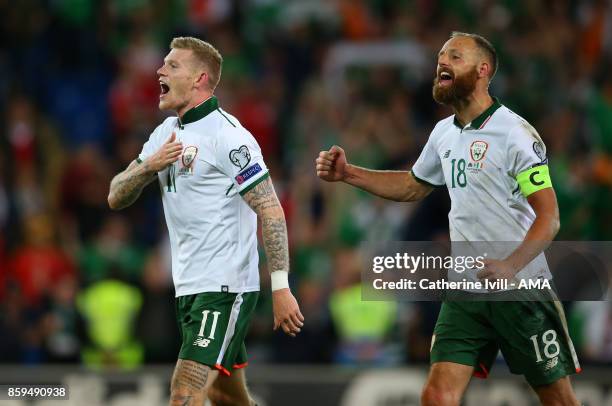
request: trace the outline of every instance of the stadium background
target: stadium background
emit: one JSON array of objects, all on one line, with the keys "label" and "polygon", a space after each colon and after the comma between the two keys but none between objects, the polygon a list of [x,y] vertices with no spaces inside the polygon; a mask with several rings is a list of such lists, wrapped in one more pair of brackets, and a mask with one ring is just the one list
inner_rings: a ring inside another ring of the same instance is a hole
[{"label": "stadium background", "polygon": [[[334,383],[347,386],[362,371],[389,373],[406,367],[396,388],[408,388],[411,374],[423,375],[439,303],[360,302],[358,249],[361,240],[447,240],[448,194],[439,189],[419,204],[397,204],[377,199],[343,185],[326,185],[316,179],[313,162],[319,150],[342,144],[352,162],[377,169],[407,169],[415,160],[435,122],[450,112],[431,101],[431,85],[437,52],[452,30],[475,31],[489,38],[498,49],[501,65],[491,92],[537,127],[546,144],[561,213],[560,240],[612,240],[612,75],[612,8],[608,1],[377,0],[239,1],[213,0],[24,0],[0,2],[0,112],[0,382],[15,380],[51,381],[89,370],[109,391],[103,404],[110,404],[119,384],[134,384],[150,374],[159,378],[153,385],[165,396],[168,374],[176,357],[178,333],[175,326],[167,240],[158,189],[149,186],[134,206],[122,212],[110,212],[106,200],[110,179],[136,157],[148,135],[165,116],[157,108],[159,90],[155,74],[173,36],[194,35],[214,44],[224,56],[223,76],[217,92],[222,107],[238,117],[259,141],[286,213],[289,228],[293,286],[307,321],[304,330],[295,340],[273,332],[267,270],[262,269],[262,296],[248,339],[251,381],[263,404],[297,404],[319,398],[318,404],[335,404],[327,395]],[[612,376],[612,307],[606,302],[566,303],[571,332],[586,371],[579,382],[596,386],[607,397],[606,375]],[[496,390],[521,381],[503,374],[499,364],[500,375],[490,388],[478,383],[475,390]],[[393,401],[363,404],[410,404],[416,399],[399,394]],[[394,380],[378,377],[382,386]]]}]

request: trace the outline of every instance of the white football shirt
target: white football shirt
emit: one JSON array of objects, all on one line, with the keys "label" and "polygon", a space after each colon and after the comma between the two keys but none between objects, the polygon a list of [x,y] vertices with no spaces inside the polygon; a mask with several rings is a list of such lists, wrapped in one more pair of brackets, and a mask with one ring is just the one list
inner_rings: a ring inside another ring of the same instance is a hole
[{"label": "white football shirt", "polygon": [[217,98],[213,96],[184,114],[183,118],[170,117],[154,130],[139,156],[137,161],[142,162],[157,151],[173,132],[183,144],[183,151],[178,161],[158,173],[166,222],[168,228],[172,255],[172,274],[177,297],[204,292],[246,292],[259,290],[259,281],[257,239],[257,215],[240,196],[268,177],[268,171],[259,146],[253,136],[231,115],[219,108]]},{"label": "white football shirt", "polygon": [[[422,152],[411,171],[417,180],[436,186],[447,186],[451,201],[451,209],[448,216],[451,241],[482,242],[521,242],[535,219],[535,213],[520,190],[516,177],[519,173],[547,162],[545,146],[537,132],[528,122],[495,99],[493,105],[466,126],[462,126],[453,115],[437,123]],[[540,255],[516,275],[518,279],[543,277],[547,279],[551,278],[544,254]],[[477,280],[475,272],[466,271],[464,275],[454,275],[453,279]],[[519,244],[506,244],[508,248]],[[494,251],[503,245],[498,243]]]}]

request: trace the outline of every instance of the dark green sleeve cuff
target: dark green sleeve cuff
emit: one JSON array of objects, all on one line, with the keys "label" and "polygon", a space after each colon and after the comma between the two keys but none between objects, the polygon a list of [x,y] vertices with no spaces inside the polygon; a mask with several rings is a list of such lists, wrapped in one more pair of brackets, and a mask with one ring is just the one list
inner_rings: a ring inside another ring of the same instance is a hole
[{"label": "dark green sleeve cuff", "polygon": [[246,188],[239,192],[241,196],[243,196],[252,189],[265,179],[269,178],[269,172],[266,172],[266,173],[249,185]]}]

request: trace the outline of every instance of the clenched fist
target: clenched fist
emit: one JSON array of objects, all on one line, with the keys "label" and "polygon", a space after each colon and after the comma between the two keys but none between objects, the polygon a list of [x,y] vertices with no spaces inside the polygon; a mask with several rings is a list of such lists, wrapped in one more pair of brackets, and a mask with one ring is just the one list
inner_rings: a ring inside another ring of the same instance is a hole
[{"label": "clenched fist", "polygon": [[162,145],[156,153],[150,156],[147,160],[148,167],[153,172],[158,172],[162,170],[172,163],[176,162],[181,154],[183,147],[182,142],[176,140],[176,134],[173,132],[166,142]]},{"label": "clenched fist", "polygon": [[318,158],[316,160],[316,166],[317,176],[325,181],[334,182],[345,180],[347,161],[345,151],[338,146],[334,145],[330,149],[329,151],[321,151]]}]

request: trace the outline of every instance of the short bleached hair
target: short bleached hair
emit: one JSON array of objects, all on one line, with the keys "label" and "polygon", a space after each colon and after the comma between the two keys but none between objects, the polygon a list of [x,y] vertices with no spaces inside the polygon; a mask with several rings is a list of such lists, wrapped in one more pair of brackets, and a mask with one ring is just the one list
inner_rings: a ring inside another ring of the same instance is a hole
[{"label": "short bleached hair", "polygon": [[171,49],[184,49],[191,50],[198,61],[205,65],[209,78],[209,85],[211,90],[214,90],[220,81],[223,58],[217,49],[209,43],[194,37],[176,37],[171,41],[170,46]]}]

